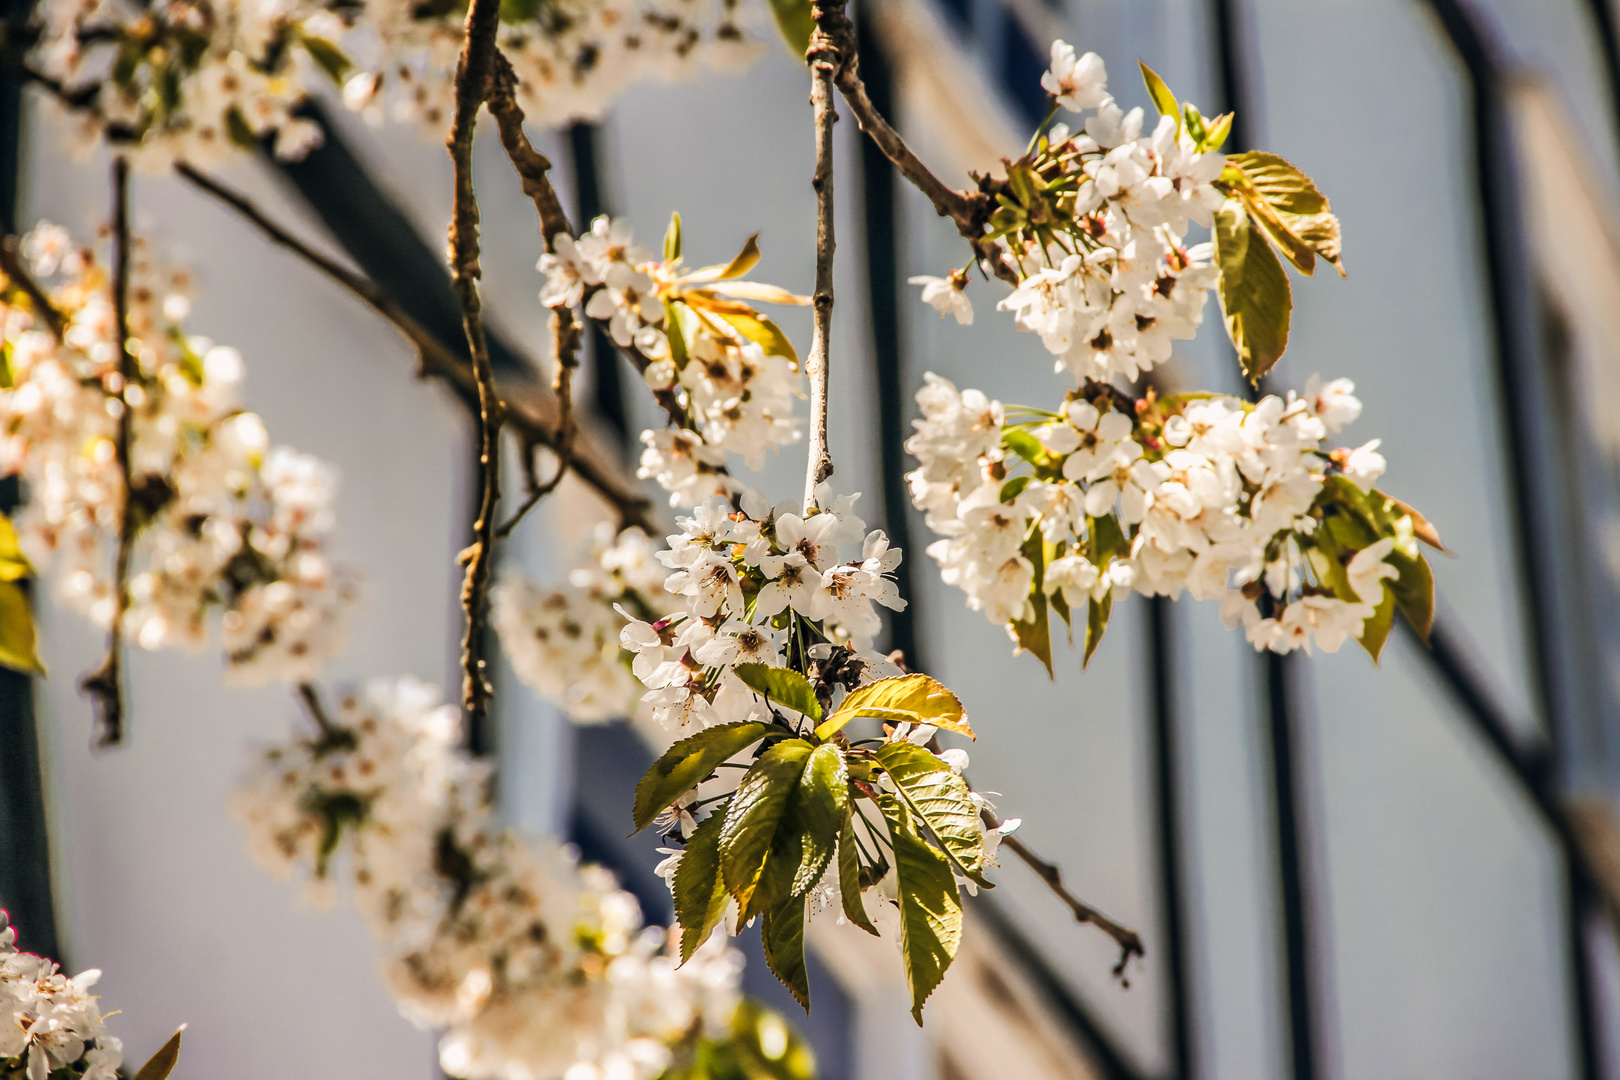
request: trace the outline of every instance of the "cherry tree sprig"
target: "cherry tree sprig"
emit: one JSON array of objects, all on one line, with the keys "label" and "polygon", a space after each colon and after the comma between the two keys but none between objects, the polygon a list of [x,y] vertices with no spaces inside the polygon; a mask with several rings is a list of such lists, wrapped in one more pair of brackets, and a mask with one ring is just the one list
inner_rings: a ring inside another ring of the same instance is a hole
[{"label": "cherry tree sprig", "polygon": [[1328,449],[1322,442],[1358,417],[1362,408],[1348,379],[1307,386],[1304,396],[1269,396],[1256,403],[1208,393],[1130,398],[1094,382],[1069,394],[1055,413],[1007,406],[930,374],[917,399],[924,413],[906,447],[921,463],[908,477],[914,501],[940,539],[928,547],[947,581],[968,593],[968,602],[1051,668],[1051,615],[1081,625],[1088,662],[1105,632],[1114,599],[1136,592],[1219,600],[1228,624],[1242,624],[1256,649],[1334,651],[1353,637],[1377,659],[1397,608],[1426,636],[1433,614],[1433,579],[1415,541],[1440,542],[1421,515],[1372,487],[1386,467],[1375,440],[1353,449]]},{"label": "cherry tree sprig", "polygon": [[[17,929],[10,925],[8,913],[0,909],[0,1078],[7,1080],[45,1080],[49,1077],[70,1076],[82,1080],[117,1080],[124,1053],[121,1040],[107,1032],[97,996],[89,992],[103,973],[93,968],[70,978],[60,973],[56,962],[16,949]],[[135,1075],[141,1080],[166,1080],[177,1061],[183,1025]]]},{"label": "cherry tree sprig", "polygon": [[272,138],[277,157],[300,159],[322,140],[322,131],[314,121],[297,116],[297,109],[322,74],[339,80],[350,65],[336,43],[344,29],[342,20],[322,3],[302,2],[270,5],[233,2],[214,4],[172,0],[141,6],[114,0],[47,0],[39,5],[32,28],[38,39],[29,59],[35,80],[51,88],[75,121],[69,150],[84,157],[103,142],[114,146],[144,172],[162,172],[179,160],[207,166],[256,149],[260,139]]},{"label": "cherry tree sprig", "polygon": [[630,223],[599,216],[585,235],[553,237],[554,251],[541,259],[539,269],[548,277],[540,299],[555,310],[577,306],[600,324],[641,373],[642,379],[671,420],[668,427],[643,431],[640,476],[657,480],[675,507],[693,507],[711,495],[734,497],[743,487],[728,468],[725,453],[739,454],[751,468],[759,468],[765,454],[797,441],[802,433],[791,413],[800,385],[798,352],[776,323],[748,301],[803,306],[808,300],[773,286],[743,279],[761,258],[756,233],[730,262],[689,270],[682,267],[683,233],[678,213],[666,231],[662,260],[634,241]]},{"label": "cherry tree sprig", "polygon": [[[335,478],[328,466],[286,448],[272,448],[263,422],[239,402],[244,363],[236,350],[187,333],[190,274],[154,262],[142,237],[131,236],[126,349],[109,271],[92,248],[77,246],[65,230],[42,223],[19,246],[28,286],[0,282],[0,339],[9,385],[0,391],[0,472],[26,478],[31,498],[17,519],[17,557],[42,568],[56,563],[58,591],[102,627],[115,625],[141,648],[201,648],[210,640],[210,615],[219,609],[230,678],[249,683],[310,678],[337,648],[352,587],[327,552]],[[127,470],[120,467],[119,433],[128,421]]]},{"label": "cherry tree sprig", "polygon": [[[538,123],[549,126],[599,118],[627,86],[651,76],[671,80],[693,76],[706,67],[723,71],[750,63],[760,52],[744,28],[750,17],[735,0],[551,0],[503,5],[497,45],[513,66],[520,105]],[[361,67],[344,82],[344,101],[375,123],[390,121],[419,124],[428,134],[442,133],[452,113],[455,64],[463,42],[464,25],[454,5],[409,3],[402,0],[365,0],[344,43]]]},{"label": "cherry tree sprig", "polygon": [[[1193,103],[1180,103],[1153,70],[1141,64],[1142,75],[1161,119],[1149,131],[1140,108],[1124,111],[1108,93],[1105,65],[1093,52],[1079,57],[1068,43],[1056,41],[1042,82],[1052,106],[1021,158],[1005,162],[1005,178],[978,176],[976,192],[953,192],[936,179],[875,114],[851,71],[839,82],[861,121],[903,173],[933,199],[941,214],[953,217],[973,248],[969,264],[942,277],[918,276],[927,303],[965,323],[974,317],[966,292],[973,263],[1015,287],[996,307],[1014,312],[1019,328],[1039,333],[1047,350],[1078,379],[1133,378],[1169,358],[1173,341],[1194,337],[1209,289],[1217,289],[1228,331],[1247,377],[1256,384],[1287,348],[1292,300],[1276,251],[1307,276],[1321,257],[1343,274],[1339,225],[1326,199],[1308,176],[1274,153],[1221,154],[1232,116],[1207,120]],[[1060,109],[1087,116],[1079,130],[1051,122]],[[1190,225],[1211,228],[1211,243],[1188,244]]]},{"label": "cherry tree sprig", "polygon": [[488,795],[488,767],[457,749],[460,712],[440,704],[438,690],[409,679],[375,681],[362,694],[343,697],[330,718],[312,696],[321,733],[263,749],[233,802],[257,859],[279,877],[300,876],[312,901],[331,902],[340,874],[378,941],[386,984],[404,1016],[418,1026],[440,1030],[440,1061],[448,1075],[475,1080],[515,1076],[621,1077],[650,1080],[697,1051],[748,1056],[768,1027],[791,1043],[802,1074],[807,1053],[779,1019],[738,997],[742,956],[718,934],[678,970],[660,929],[643,927],[639,905],[604,869],[578,865],[571,849],[496,828]]},{"label": "cherry tree sprig", "polygon": [[[454,73],[464,28],[456,6],[375,0],[354,7],[317,0],[268,5],[229,0],[207,4],[184,0],[137,5],[115,0],[45,0],[30,21],[9,26],[5,46],[26,53],[26,73],[50,90],[74,121],[69,149],[83,157],[101,143],[117,146],[142,171],[159,172],[180,161],[206,168],[252,152],[266,139],[283,159],[300,159],[323,140],[322,128],[300,109],[323,79],[341,85],[345,102],[374,122],[389,120],[419,125],[430,136],[442,135],[452,115]],[[568,0],[506,6],[501,15],[500,44],[521,77],[521,103],[544,124],[597,118],[626,87],[649,76],[688,78],[704,68],[728,69],[749,63],[760,51],[743,28],[752,18],[732,0]]]}]

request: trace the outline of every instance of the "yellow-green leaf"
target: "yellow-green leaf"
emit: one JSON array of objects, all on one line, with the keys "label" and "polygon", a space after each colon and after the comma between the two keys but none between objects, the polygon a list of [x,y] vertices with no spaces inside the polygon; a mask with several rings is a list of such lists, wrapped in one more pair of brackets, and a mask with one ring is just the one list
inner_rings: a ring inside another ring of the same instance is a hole
[{"label": "yellow-green leaf", "polygon": [[36,630],[27,596],[22,587],[13,581],[0,581],[0,664],[26,673],[45,674],[45,669],[38,656]]},{"label": "yellow-green leaf", "polygon": [[[719,845],[722,876],[728,891],[736,898],[745,916],[751,912],[754,894],[774,845],[791,797],[797,787],[812,747],[805,740],[789,739],[777,743],[765,752],[745,775],[734,796],[722,826]],[[793,867],[786,868],[788,884],[796,870],[797,857]]]},{"label": "yellow-green leaf", "polygon": [[15,581],[33,575],[33,568],[21,550],[19,538],[14,525],[8,517],[0,514],[0,581]]},{"label": "yellow-green leaf", "polygon": [[1250,220],[1239,200],[1229,199],[1215,216],[1216,260],[1220,270],[1219,297],[1229,335],[1237,351],[1246,377],[1255,385],[1283,354],[1287,345],[1292,305],[1290,285],[1275,254]]},{"label": "yellow-green leaf", "polygon": [[799,362],[798,354],[787,335],[769,318],[756,312],[747,313],[723,311],[718,314],[746,338],[758,344],[766,354],[784,357],[796,366]]},{"label": "yellow-green leaf", "polygon": [[885,793],[879,798],[879,807],[887,821],[895,857],[895,872],[901,918],[901,945],[903,962],[913,1001],[912,1014],[918,1025],[922,1025],[921,1009],[952,962],[960,943],[962,918],[957,886],[949,861],[941,851],[921,838],[906,803]]},{"label": "yellow-green leaf", "polygon": [[718,843],[725,810],[723,805],[699,824],[689,841],[674,874],[672,891],[677,920],[681,929],[680,953],[682,962],[686,962],[705,941],[723,916],[729,898],[720,874]]},{"label": "yellow-green leaf", "polygon": [[758,663],[736,665],[733,671],[744,684],[769,700],[818,721],[822,718],[822,711],[813,686],[805,676],[791,669]]},{"label": "yellow-green leaf", "polygon": [[335,84],[341,87],[348,72],[353,67],[353,63],[337,45],[321,37],[303,35],[300,39],[304,47],[314,61],[332,80]]},{"label": "yellow-green leaf", "polygon": [[1180,119],[1180,108],[1176,98],[1159,75],[1139,59],[1140,70],[1149,95],[1161,116],[1167,115],[1176,117],[1179,125]]},{"label": "yellow-green leaf", "polygon": [[674,211],[664,238],[663,249],[664,262],[669,265],[679,262],[682,256],[682,227],[679,212]]},{"label": "yellow-green leaf", "polygon": [[801,896],[817,884],[834,856],[842,828],[849,814],[848,774],[842,751],[835,744],[823,743],[811,752],[790,803],[789,818],[801,830],[801,860],[792,882],[791,894]]},{"label": "yellow-green leaf", "polygon": [[793,306],[809,306],[811,297],[795,294],[778,286],[758,282],[737,280],[739,281],[722,281],[706,287],[707,291],[747,300]]},{"label": "yellow-green leaf", "polygon": [[[1238,170],[1246,180],[1252,194],[1245,194],[1245,203],[1255,209],[1261,204],[1271,212],[1255,214],[1287,253],[1294,245],[1277,233],[1285,232],[1307,252],[1314,252],[1332,265],[1344,276],[1340,227],[1327,199],[1308,176],[1281,156],[1265,152],[1252,151],[1228,156],[1227,167]],[[1310,274],[1313,261],[1307,260],[1305,266],[1296,261],[1302,273]]]},{"label": "yellow-green leaf", "polygon": [[814,27],[814,22],[810,0],[770,0],[770,6],[779,31],[788,50],[797,58],[804,62]]},{"label": "yellow-green leaf", "polygon": [[1395,608],[1395,598],[1389,590],[1385,588],[1381,599],[1371,616],[1364,620],[1361,633],[1357,641],[1377,664],[1392,627]]},{"label": "yellow-green leaf", "polygon": [[135,1075],[133,1080],[166,1080],[177,1064],[181,1040],[186,1025],[182,1025],[158,1051],[154,1053]]},{"label": "yellow-green leaf", "polygon": [[831,717],[816,728],[817,739],[826,740],[857,716],[866,716],[897,722],[923,723],[975,738],[959,700],[953,693],[935,680],[923,674],[913,674],[878,681],[849,692]]},{"label": "yellow-green leaf", "polygon": [[884,744],[877,752],[877,757],[916,817],[926,824],[959,871],[983,887],[993,887],[981,877],[984,866],[984,851],[977,807],[973,804],[967,784],[946,762],[925,748],[902,742]]},{"label": "yellow-green leaf", "polygon": [[707,729],[680,741],[654,763],[637,785],[633,809],[635,832],[645,828],[665,809],[712,773],[718,765],[763,737],[775,726],[756,722],[739,722]]},{"label": "yellow-green leaf", "polygon": [[808,1014],[810,1007],[810,996],[804,952],[805,900],[800,896],[791,899],[773,911],[764,913],[761,936],[767,966],[788,989]]}]

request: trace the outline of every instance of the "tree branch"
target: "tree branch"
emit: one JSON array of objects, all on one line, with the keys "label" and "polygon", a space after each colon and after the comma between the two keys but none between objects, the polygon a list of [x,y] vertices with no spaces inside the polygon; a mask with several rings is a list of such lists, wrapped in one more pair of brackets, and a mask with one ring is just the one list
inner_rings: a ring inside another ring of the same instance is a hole
[{"label": "tree branch", "polygon": [[813,296],[813,333],[806,369],[810,387],[810,433],[804,501],[807,514],[816,504],[816,487],[830,476],[834,468],[827,441],[830,334],[834,292],[833,272],[836,243],[834,214],[833,127],[837,118],[833,98],[833,82],[846,57],[834,32],[839,25],[849,26],[843,12],[845,0],[815,0],[812,6],[815,27],[805,56],[813,74],[810,93],[816,142],[816,158],[811,184],[816,194],[817,213],[815,290]]},{"label": "tree branch", "polygon": [[[184,163],[176,165],[176,172],[193,185],[228,206],[254,226],[271,242],[284,248],[332,279],[394,325],[418,351],[423,373],[447,383],[462,394],[476,400],[477,384],[468,362],[425,329],[367,277],[349,269],[310,247],[268,216],[247,197]],[[560,425],[549,422],[545,414],[550,408],[535,385],[507,382],[502,385],[503,420],[518,434],[527,449],[542,445],[566,459],[571,470],[616,508],[621,527],[634,524],[648,529],[651,503],[598,448],[586,444],[577,436],[565,447],[560,436]]]},{"label": "tree branch", "polygon": [[[496,47],[492,56],[486,96],[489,110],[496,120],[501,141],[521,180],[523,192],[535,203],[544,250],[553,252],[558,234],[573,236],[573,229],[549,179],[550,161],[533,147],[523,127],[525,116],[515,96],[516,77],[508,61]],[[557,472],[543,484],[537,479],[533,446],[524,446],[524,469],[528,495],[511,518],[497,529],[496,537],[505,538],[536,504],[557,488],[567,472],[568,454],[576,434],[572,395],[572,378],[579,364],[580,328],[570,308],[553,308],[550,319],[556,368],[553,386],[559,404],[558,437],[559,450]]]},{"label": "tree branch", "polygon": [[129,162],[122,154],[113,161],[113,289],[118,351],[118,372],[108,377],[107,391],[120,403],[114,451],[122,482],[122,495],[114,576],[114,612],[109,630],[106,654],[101,664],[81,680],[81,690],[93,699],[98,729],[94,742],[97,747],[116,745],[124,738],[124,705],[122,686],[123,623],[129,607],[128,576],[136,528],[136,495],[131,469],[131,449],[133,437],[133,411],[127,390],[138,376],[138,366],[130,348],[128,307],[131,245],[129,221]]},{"label": "tree branch", "polygon": [[15,235],[6,235],[0,242],[0,269],[16,288],[20,289],[28,298],[38,317],[45,323],[58,344],[62,342],[66,319],[27,270],[20,255],[20,239]]},{"label": "tree branch", "polygon": [[493,559],[497,510],[500,494],[500,406],[482,321],[478,232],[479,220],[471,161],[477,118],[486,97],[499,22],[499,0],[472,0],[466,16],[464,42],[455,77],[455,113],[446,143],[453,166],[453,211],[448,235],[452,281],[461,309],[478,395],[480,413],[479,506],[473,525],[474,541],[460,556],[467,567],[461,598],[466,614],[466,631],[463,643],[463,702],[470,725],[476,726],[485,715],[492,690],[486,679],[483,652],[485,610]]},{"label": "tree branch", "polygon": [[985,226],[997,207],[992,193],[985,190],[962,191],[950,187],[930,170],[873,104],[859,75],[857,44],[853,26],[841,9],[827,23],[825,31],[834,41],[842,61],[835,74],[836,85],[851,110],[861,131],[868,135],[902,175],[930,201],[938,215],[952,220],[961,235],[970,243],[981,262],[987,263],[994,274],[1016,287],[1019,283],[1015,271],[1003,262],[1000,251],[984,237]]},{"label": "tree branch", "polygon": [[[1112,970],[1114,975],[1123,979],[1131,956],[1145,957],[1145,950],[1138,933],[1114,921],[1070,892],[1064,884],[1060,868],[1055,864],[1043,859],[1014,835],[1004,835],[1000,842],[1002,847],[1012,851],[1043,880],[1054,893],[1067,904],[1077,921],[1094,925],[1111,937],[1121,949],[1120,959]],[[999,828],[1001,823],[995,814],[987,808],[982,808],[981,817],[987,829]]]}]

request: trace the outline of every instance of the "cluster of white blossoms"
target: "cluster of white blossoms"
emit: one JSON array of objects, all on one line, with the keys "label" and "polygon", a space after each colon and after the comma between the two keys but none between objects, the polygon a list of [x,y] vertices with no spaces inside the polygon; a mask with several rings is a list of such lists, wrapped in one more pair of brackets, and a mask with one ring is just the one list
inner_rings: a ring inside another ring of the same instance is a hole
[{"label": "cluster of white blossoms", "polygon": [[634,715],[644,688],[633,678],[619,639],[627,620],[616,608],[623,607],[651,620],[667,601],[662,586],[668,570],[654,556],[652,541],[636,526],[617,533],[605,523],[597,526],[587,561],[570,573],[566,587],[551,588],[514,576],[504,576],[492,592],[492,624],[518,677],[578,723],[591,723]]},{"label": "cluster of white blossoms", "polygon": [[1377,439],[1358,448],[1328,452],[1322,442],[1359,416],[1361,406],[1348,379],[1310,385],[1303,396],[1267,397],[1256,404],[1218,395],[1132,399],[1107,389],[1071,393],[1058,414],[1019,410],[1025,417],[1010,424],[1002,404],[931,374],[917,397],[923,415],[906,447],[921,463],[908,477],[913,499],[940,538],[928,547],[946,582],[966,591],[969,605],[1003,626],[1034,621],[1033,601],[1046,596],[1065,618],[1128,592],[1220,600],[1229,623],[1241,622],[1256,649],[1334,651],[1361,631],[1385,597],[1385,582],[1399,573],[1389,560],[1398,549],[1413,555],[1411,518],[1361,542],[1324,523],[1356,495],[1331,478],[1341,478],[1367,494],[1386,466]]},{"label": "cluster of white blossoms", "polygon": [[343,21],[321,4],[304,2],[198,4],[189,0],[165,0],[143,5],[114,0],[42,0],[36,15],[43,31],[32,58],[42,74],[58,83],[73,104],[71,148],[85,155],[104,141],[117,144],[143,171],[162,172],[178,160],[204,166],[253,149],[259,140],[273,137],[273,152],[284,159],[300,159],[323,140],[320,125],[295,113],[317,80],[340,74],[346,64],[335,43],[344,30]]},{"label": "cluster of white blossoms", "polygon": [[577,239],[560,234],[553,240],[555,251],[542,257],[538,267],[547,278],[540,300],[552,307],[582,306],[586,315],[604,324],[617,345],[635,355],[647,386],[664,405],[683,419],[682,425],[645,431],[639,476],[655,479],[670,495],[671,506],[692,507],[713,496],[735,497],[742,487],[727,471],[726,453],[741,456],[751,469],[761,466],[765,454],[800,439],[799,423],[792,415],[802,378],[793,348],[775,325],[744,301],[803,304],[805,299],[771,286],[738,280],[760,257],[752,238],[733,262],[682,272],[677,218],[664,260],[633,240],[629,222],[601,216]]},{"label": "cluster of white blossoms", "polygon": [[16,934],[5,911],[0,910],[0,1075],[25,1080],[47,1080],[52,1076],[71,1076],[79,1080],[116,1080],[122,1060],[122,1041],[106,1033],[97,997],[89,992],[102,973],[94,968],[71,978],[62,975],[53,961],[16,949]]},{"label": "cluster of white blossoms", "polygon": [[210,614],[219,609],[231,679],[244,682],[309,678],[339,646],[352,587],[326,551],[335,481],[328,466],[285,448],[271,448],[263,422],[239,403],[243,364],[237,351],[185,333],[187,275],[153,263],[143,242],[135,241],[129,296],[130,351],[138,358],[138,378],[123,388],[119,362],[119,340],[109,275],[90,250],[76,247],[64,230],[45,224],[28,234],[22,250],[64,321],[59,341],[48,321],[19,287],[0,292],[0,348],[8,377],[0,395],[0,475],[19,474],[28,482],[29,501],[16,522],[23,551],[37,567],[53,565],[62,597],[101,626],[110,625],[117,611],[115,559],[126,491],[115,448],[121,408],[133,409],[130,454],[135,526],[124,627],[129,639],[148,649],[204,647],[209,641]]},{"label": "cluster of white blossoms", "polygon": [[269,749],[260,755],[234,806],[258,860],[278,876],[303,875],[315,900],[330,900],[339,866],[346,866],[354,901],[379,939],[385,980],[403,1015],[421,1027],[441,1029],[440,1060],[447,1074],[472,1080],[565,1076],[573,1080],[652,1080],[670,1066],[672,1047],[698,1033],[720,1038],[737,1007],[742,957],[717,936],[683,967],[665,950],[662,930],[643,927],[638,904],[604,869],[578,865],[571,851],[552,842],[523,839],[493,825],[486,769],[457,749],[460,713],[441,702],[437,689],[409,679],[375,681],[362,696],[345,698],[321,735]]},{"label": "cluster of white blossoms", "polygon": [[[1122,110],[1108,94],[1104,64],[1093,52],[1077,58],[1072,47],[1057,40],[1042,84],[1059,104],[1076,113],[1094,110],[1078,132],[1061,123],[1047,131],[1027,158],[1009,166],[1009,182],[1023,209],[1005,206],[990,222],[1005,262],[1021,282],[997,307],[1012,312],[1019,328],[1039,334],[1058,371],[1069,370],[1078,380],[1131,378],[1169,359],[1174,341],[1194,338],[1210,290],[1219,281],[1212,244],[1186,244],[1190,224],[1208,227],[1225,198],[1213,185],[1225,165],[1222,153],[1200,149],[1186,126],[1169,114],[1145,132],[1143,109]],[[963,272],[945,278],[917,277],[927,303],[967,324],[973,319]]]},{"label": "cluster of white blossoms", "polygon": [[[518,78],[517,97],[530,122],[548,126],[600,118],[623,91],[638,81],[654,76],[669,80],[692,77],[703,69],[728,70],[750,63],[761,51],[744,30],[745,14],[733,0],[530,0],[503,6],[499,45]],[[366,0],[344,44],[362,67],[344,83],[345,103],[373,120],[421,124],[425,135],[441,135],[453,113],[454,76],[463,40],[464,10],[449,3],[422,4],[408,0]]]},{"label": "cluster of white blossoms", "polygon": [[[906,605],[890,576],[902,557],[881,531],[868,532],[852,508],[858,495],[833,499],[824,484],[817,497],[828,509],[803,517],[794,503],[772,507],[757,490],[744,491],[736,511],[717,498],[699,506],[691,517],[683,517],[658,558],[673,571],[663,590],[684,606],[653,621],[629,617],[621,641],[634,655],[631,671],[648,690],[643,699],[659,722],[674,730],[696,729],[769,715],[764,702],[734,674],[739,663],[818,670],[827,690],[896,671],[887,659],[869,651],[881,625],[874,604],[902,611]],[[860,557],[846,562],[840,549],[859,544]]]}]

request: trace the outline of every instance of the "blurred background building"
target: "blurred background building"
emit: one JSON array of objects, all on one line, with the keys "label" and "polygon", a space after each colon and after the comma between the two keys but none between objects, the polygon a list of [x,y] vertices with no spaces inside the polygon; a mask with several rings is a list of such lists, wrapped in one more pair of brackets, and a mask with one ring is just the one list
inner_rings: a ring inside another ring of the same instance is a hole
[{"label": "blurred background building", "polygon": [[[1362,654],[1258,658],[1209,604],[1126,602],[1090,670],[1060,647],[1055,681],[938,581],[899,479],[914,390],[929,370],[1011,402],[1041,403],[1059,386],[1037,341],[994,316],[984,288],[973,328],[938,322],[904,279],[961,264],[960,240],[846,122],[839,129],[840,258],[833,377],[835,482],[908,551],[910,608],[889,627],[890,643],[959,691],[980,733],[971,771],[1086,899],[1145,934],[1149,954],[1123,984],[1109,976],[1115,953],[1018,864],[972,905],[969,943],[919,1032],[907,1018],[898,963],[818,927],[818,1010],[806,1023],[828,1080],[1159,1080],[1620,1079],[1620,481],[1620,61],[1610,0],[855,0],[868,86],[924,157],[948,178],[1018,153],[1046,106],[1038,82],[1052,37],[1104,55],[1121,101],[1148,106],[1132,64],[1140,56],[1207,114],[1237,108],[1233,147],[1277,150],[1316,177],[1343,221],[1348,279],[1295,280],[1294,344],[1272,377],[1278,388],[1346,374],[1366,404],[1355,439],[1383,437],[1391,492],[1425,510],[1457,557],[1435,559],[1440,612],[1430,647],[1401,631],[1377,668]],[[24,946],[107,971],[101,987],[135,1061],[189,1020],[184,1076],[435,1076],[433,1041],[394,1014],[354,913],[311,910],[252,865],[226,801],[249,747],[296,719],[284,693],[222,688],[211,658],[142,653],[131,661],[129,745],[90,754],[88,708],[73,684],[101,647],[82,621],[42,604],[50,680],[0,679],[0,900],[22,928]],[[193,324],[245,353],[249,399],[275,437],[340,466],[340,550],[364,569],[363,602],[335,680],[407,673],[455,684],[456,553],[465,540],[473,441],[462,404],[413,377],[413,358],[392,330],[194,191],[168,178],[140,179],[137,226],[201,275]],[[769,52],[746,72],[632,90],[604,123],[544,135],[579,221],[608,208],[651,241],[679,208],[692,261],[717,262],[762,228],[760,279],[809,292],[813,219],[807,78],[761,21]],[[447,342],[460,339],[441,261],[450,171],[441,145],[328,108],[329,143],[300,166],[241,165],[229,179],[390,289]],[[646,838],[625,842],[629,790],[652,753],[625,724],[574,730],[508,676],[495,728],[471,736],[499,760],[504,809],[519,827],[563,833],[622,874],[655,919],[669,913]],[[106,217],[104,169],[66,161],[38,103],[6,83],[0,105],[0,208],[9,231],[43,216],[83,231]],[[479,148],[487,298],[506,364],[544,352],[532,211],[492,140]],[[547,506],[508,553],[531,574],[558,578],[594,509],[576,492]],[[630,459],[650,405],[602,349],[589,388],[598,432]],[[1175,385],[1239,388],[1213,309],[1201,337],[1168,368]],[[795,491],[803,460],[787,454],[766,473]],[[749,986],[784,1005],[757,959]]]}]

